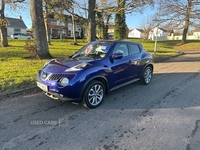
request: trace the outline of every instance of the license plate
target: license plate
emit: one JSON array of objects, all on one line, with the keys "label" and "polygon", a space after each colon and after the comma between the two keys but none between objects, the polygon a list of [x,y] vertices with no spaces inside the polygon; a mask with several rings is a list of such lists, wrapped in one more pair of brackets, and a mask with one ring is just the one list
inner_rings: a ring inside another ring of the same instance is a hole
[{"label": "license plate", "polygon": [[37,86],[44,91],[48,91],[48,86],[45,85],[41,83],[37,82]]}]

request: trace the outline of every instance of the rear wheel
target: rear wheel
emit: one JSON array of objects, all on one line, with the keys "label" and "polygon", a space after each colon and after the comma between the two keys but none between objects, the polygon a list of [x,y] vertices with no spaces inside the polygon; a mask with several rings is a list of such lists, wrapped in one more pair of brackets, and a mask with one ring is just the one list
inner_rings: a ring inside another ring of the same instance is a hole
[{"label": "rear wheel", "polygon": [[89,108],[95,108],[101,105],[102,102],[104,98],[105,92],[105,88],[103,84],[99,81],[93,80],[95,81],[90,82],[88,86],[86,88],[83,99],[83,105]]},{"label": "rear wheel", "polygon": [[151,67],[149,66],[147,66],[144,70],[142,75],[141,82],[146,85],[147,85],[151,82],[152,78],[153,71]]}]

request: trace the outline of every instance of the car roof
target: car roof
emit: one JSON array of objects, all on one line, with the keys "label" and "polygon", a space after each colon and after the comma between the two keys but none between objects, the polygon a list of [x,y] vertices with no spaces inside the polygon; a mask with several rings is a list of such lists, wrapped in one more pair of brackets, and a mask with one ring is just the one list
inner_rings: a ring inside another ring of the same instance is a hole
[{"label": "car roof", "polygon": [[93,42],[106,43],[112,44],[117,43],[131,43],[141,45],[139,42],[134,42],[121,40],[102,40],[100,41],[95,41]]}]

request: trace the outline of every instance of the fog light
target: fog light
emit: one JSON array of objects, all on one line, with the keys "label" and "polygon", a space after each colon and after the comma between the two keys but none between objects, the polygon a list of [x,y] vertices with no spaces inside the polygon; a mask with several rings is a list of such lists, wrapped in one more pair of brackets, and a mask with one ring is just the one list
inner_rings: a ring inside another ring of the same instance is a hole
[{"label": "fog light", "polygon": [[66,86],[69,82],[68,78],[63,78],[61,79],[60,80],[60,85],[62,86]]}]

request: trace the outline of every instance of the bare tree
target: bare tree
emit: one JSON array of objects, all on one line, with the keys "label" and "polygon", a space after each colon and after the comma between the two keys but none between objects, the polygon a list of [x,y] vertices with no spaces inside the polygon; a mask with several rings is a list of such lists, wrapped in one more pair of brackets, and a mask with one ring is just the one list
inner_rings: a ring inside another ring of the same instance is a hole
[{"label": "bare tree", "polygon": [[[101,39],[108,39],[108,28],[109,24],[111,24],[110,20],[113,18],[113,14],[110,12],[101,12],[97,11],[96,14],[97,14],[96,17],[96,23],[98,31],[98,38]],[[113,4],[113,2],[105,0],[99,0],[101,1],[97,2],[96,7],[96,9],[104,9]]]},{"label": "bare tree", "polygon": [[146,15],[140,24],[140,27],[139,28],[143,30],[143,37],[141,37],[145,40],[148,40],[149,36],[149,32],[155,27],[156,27],[156,25],[152,18],[154,18],[154,16],[148,16],[148,14],[146,14],[147,16]]},{"label": "bare tree", "polygon": [[200,1],[198,0],[170,0],[163,2],[160,0],[162,4],[161,3],[162,8],[160,21],[162,22],[160,23],[171,24],[176,24],[176,28],[178,28],[183,29],[183,33],[182,42],[184,43],[188,42],[186,40],[189,27],[192,25],[195,26],[198,22],[199,24],[200,14]]},{"label": "bare tree", "polygon": [[138,0],[110,0],[112,1],[107,1],[108,5],[105,7],[96,8],[95,11],[99,13],[100,11],[101,13],[114,14],[115,16],[115,21],[114,38],[117,39],[123,39],[125,36],[126,30],[126,26],[125,13],[130,13],[142,11],[148,6],[153,6],[154,2],[153,0],[148,0],[144,1]]},{"label": "bare tree", "polygon": [[50,55],[47,42],[46,33],[44,22],[42,2],[42,0],[36,0],[38,1],[33,0],[30,0],[30,11],[31,15],[32,23],[34,29],[33,34],[34,32],[34,38],[36,46],[38,57],[41,59],[46,59],[51,58],[51,55]]},{"label": "bare tree", "polygon": [[1,38],[1,46],[3,47],[7,47],[8,45],[7,35],[7,31],[6,26],[10,25],[9,24],[8,20],[5,18],[5,13],[4,15],[5,8],[5,4],[11,4],[15,7],[12,8],[16,8],[17,7],[16,3],[17,3],[21,2],[19,3],[26,1],[24,0],[0,0],[1,5],[0,8],[0,22]]},{"label": "bare tree", "polygon": [[[9,25],[9,21],[5,18],[4,10],[5,12],[5,5],[6,5],[10,6],[6,9],[10,10],[15,11],[20,8],[21,10],[23,7],[22,8],[23,4],[25,4],[25,0],[0,0],[0,5],[1,3],[0,10],[0,21],[1,37],[1,46],[3,47],[7,47],[8,45],[7,35],[7,31],[6,27]],[[21,3],[22,5],[18,5]]]},{"label": "bare tree", "polygon": [[1,43],[2,47],[7,47],[8,46],[7,33],[6,26],[8,23],[6,19],[4,14],[5,6],[5,1],[3,0],[1,0],[1,3],[0,16],[1,14],[0,18],[0,22],[1,36]]},{"label": "bare tree", "polygon": [[96,0],[88,0],[88,31],[87,40],[88,42],[95,41],[96,39],[96,22],[95,18],[96,12],[93,10],[95,10]]},{"label": "bare tree", "polygon": [[[98,13],[100,22],[97,23],[98,25],[103,26],[103,23],[104,21],[104,28],[100,27],[103,32],[106,32],[108,27],[107,24],[108,21],[109,23],[109,19],[112,14],[116,14],[123,11],[126,11],[126,13],[131,13],[137,11],[142,11],[145,7],[150,5],[153,4],[154,0],[148,0],[144,1],[138,0],[126,0],[126,2],[124,6],[119,8],[118,3],[116,0],[108,0],[110,1],[102,0],[98,0],[96,3],[96,0],[87,0],[87,2],[85,1],[71,0],[73,4],[73,8],[75,4],[77,8],[78,8],[73,15],[77,17],[82,18],[87,21],[87,25],[86,27],[88,32],[87,33],[87,41],[90,42],[96,40],[96,14]],[[64,6],[63,4],[65,4],[59,0],[55,0],[61,3],[60,8]],[[101,16],[105,16],[104,15],[108,17],[103,17],[103,22],[102,22],[101,17]],[[66,10],[71,14],[68,8]],[[125,21],[124,19],[124,23],[125,25]]]},{"label": "bare tree", "polygon": [[71,15],[72,19],[73,29],[73,33],[74,39],[73,43],[70,44],[77,45],[76,31],[76,25],[74,13],[74,8]]},{"label": "bare tree", "polygon": [[108,39],[108,29],[109,21],[111,17],[112,14],[110,14],[102,12],[97,12],[97,16],[96,21],[98,32],[98,38],[101,39]]},{"label": "bare tree", "polygon": [[[67,21],[71,21],[73,26],[73,30],[72,31],[74,39],[74,42],[71,43],[75,45],[77,44],[76,31],[76,21],[75,17],[78,18],[75,15],[74,11],[73,0],[44,0],[45,4],[44,2],[45,9],[45,13],[47,17],[45,19],[46,28],[47,32],[49,32],[48,21],[48,16],[54,14],[53,17],[54,19],[58,19],[60,21],[65,23]],[[68,15],[72,16],[70,20],[69,17],[66,16]],[[47,35],[47,40],[48,38],[50,42],[50,37],[49,39]],[[67,15],[66,14],[65,12],[67,12]],[[49,33],[48,35],[50,35]]]},{"label": "bare tree", "polygon": [[50,7],[49,2],[48,0],[43,0],[44,14],[44,21],[46,32],[47,41],[50,46],[51,44],[51,40],[49,26],[49,16],[50,12],[48,11],[50,11]]},{"label": "bare tree", "polygon": [[114,35],[114,39],[121,40],[125,38],[126,30],[126,22],[125,9],[123,9],[125,6],[125,0],[118,0],[118,8],[121,10],[117,12],[115,16],[115,20]]},{"label": "bare tree", "polygon": [[191,14],[192,4],[193,6],[192,1],[193,0],[187,0],[186,11],[185,19],[184,24],[183,33],[182,42],[185,43],[186,43],[186,40],[189,26],[190,22]]}]

